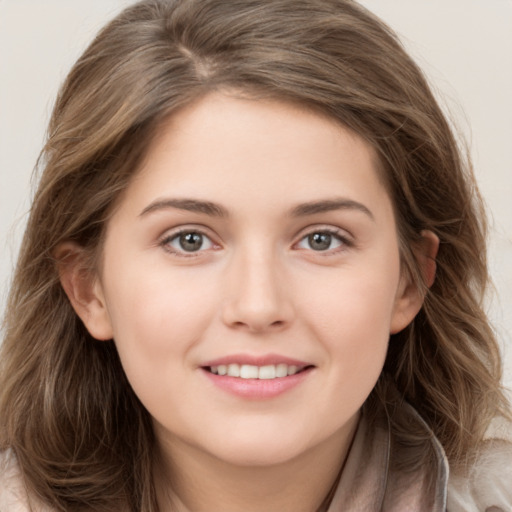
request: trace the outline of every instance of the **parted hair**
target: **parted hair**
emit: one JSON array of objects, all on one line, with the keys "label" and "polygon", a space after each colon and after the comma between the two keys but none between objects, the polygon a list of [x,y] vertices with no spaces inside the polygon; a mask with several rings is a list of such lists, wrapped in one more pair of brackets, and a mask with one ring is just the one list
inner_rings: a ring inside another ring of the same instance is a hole
[{"label": "parted hair", "polygon": [[[424,305],[410,326],[391,337],[383,374],[368,401],[376,401],[391,381],[400,400],[406,400],[416,408],[439,439],[452,466],[463,468],[479,445],[492,418],[510,410],[500,385],[501,367],[498,346],[482,305],[488,284],[485,215],[470,164],[417,65],[409,57],[391,29],[352,0],[144,0],[126,9],[102,30],[73,67],[59,93],[49,125],[46,143],[38,163],[40,174],[8,300],[0,358],[0,449],[13,451],[29,491],[59,511],[102,510],[158,511],[152,471],[156,448],[150,416],[133,392],[119,362],[114,341],[93,340],[72,308],[60,284],[55,251],[63,242],[74,241],[89,255],[83,272],[93,272],[101,252],[105,227],[119,199],[144,158],[146,150],[162,123],[179,109],[214,90],[231,90],[252,97],[294,102],[334,119],[366,140],[378,154],[379,168],[395,208],[403,272],[409,272],[425,295]],[[426,229],[440,237],[436,280],[429,290],[424,282],[412,249]]]}]

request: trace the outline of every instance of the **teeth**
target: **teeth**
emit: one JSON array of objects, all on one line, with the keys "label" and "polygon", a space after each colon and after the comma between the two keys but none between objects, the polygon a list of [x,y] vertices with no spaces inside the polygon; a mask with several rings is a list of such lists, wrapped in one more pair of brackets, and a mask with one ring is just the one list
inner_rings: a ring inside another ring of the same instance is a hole
[{"label": "teeth", "polygon": [[267,366],[263,366],[259,368],[258,378],[261,379],[274,379],[276,376],[276,367],[273,365],[269,365]]},{"label": "teeth", "polygon": [[278,364],[276,367],[276,377],[286,377],[288,374],[288,366],[285,364]]},{"label": "teeth", "polygon": [[244,379],[256,379],[267,380],[289,376],[296,374],[299,370],[298,366],[285,364],[269,365],[259,367],[254,365],[248,365],[230,364],[228,365],[220,365],[210,367],[210,372],[216,374],[223,376],[238,377]]},{"label": "teeth", "polygon": [[258,366],[246,365],[242,365],[240,368],[240,377],[244,379],[257,379],[259,376]]},{"label": "teeth", "polygon": [[227,375],[233,377],[240,377],[240,366],[237,364],[229,364],[228,366],[228,370]]}]

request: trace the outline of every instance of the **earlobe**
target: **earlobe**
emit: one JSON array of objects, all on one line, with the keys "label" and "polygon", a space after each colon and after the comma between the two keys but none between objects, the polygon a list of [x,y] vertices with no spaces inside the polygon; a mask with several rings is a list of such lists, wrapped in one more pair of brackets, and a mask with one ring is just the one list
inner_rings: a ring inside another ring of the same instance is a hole
[{"label": "earlobe", "polygon": [[60,245],[54,253],[57,263],[60,281],[63,288],[73,308],[82,321],[89,332],[96,340],[108,340],[113,338],[113,332],[101,284],[98,279],[84,264],[84,250],[78,244],[67,242]]},{"label": "earlobe", "polygon": [[[399,332],[409,325],[420,310],[423,304],[425,295],[423,290],[407,272],[407,275],[402,275],[399,286],[398,292],[396,297],[390,329],[390,334],[395,334]],[[439,238],[431,231],[425,230],[421,232],[421,240],[414,246],[413,251],[415,259],[425,284],[429,289],[433,284],[435,279],[436,269],[436,258],[439,247]]]}]

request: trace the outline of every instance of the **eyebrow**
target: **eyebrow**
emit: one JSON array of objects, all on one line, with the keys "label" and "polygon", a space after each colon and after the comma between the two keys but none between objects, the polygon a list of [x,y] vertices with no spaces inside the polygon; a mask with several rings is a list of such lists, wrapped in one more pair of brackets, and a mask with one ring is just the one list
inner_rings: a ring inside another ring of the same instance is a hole
[{"label": "eyebrow", "polygon": [[365,214],[374,221],[375,219],[373,213],[363,204],[353,200],[344,198],[336,198],[334,199],[315,201],[301,204],[292,209],[292,216],[298,217],[311,215],[338,210],[352,210],[359,211]]},{"label": "eyebrow", "polygon": [[[142,217],[156,211],[170,209],[177,209],[199,213],[214,217],[228,217],[229,213],[227,209],[220,205],[212,202],[188,198],[166,198],[156,200],[142,210],[139,216]],[[365,214],[374,221],[374,216],[370,210],[363,204],[353,200],[344,198],[336,198],[303,203],[298,205],[291,210],[292,217],[301,217],[339,210],[352,210],[359,211]]]},{"label": "eyebrow", "polygon": [[139,216],[144,216],[155,211],[169,209],[171,208],[184,210],[208,215],[216,217],[228,217],[228,211],[223,207],[212,202],[186,198],[182,199],[174,198],[167,198],[165,199],[160,199],[153,202],[142,211]]}]

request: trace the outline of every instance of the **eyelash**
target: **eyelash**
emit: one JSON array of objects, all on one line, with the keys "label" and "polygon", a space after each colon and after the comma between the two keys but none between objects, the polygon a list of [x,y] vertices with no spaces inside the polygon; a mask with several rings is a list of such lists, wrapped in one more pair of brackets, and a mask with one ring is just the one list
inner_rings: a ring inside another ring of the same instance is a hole
[{"label": "eyelash", "polygon": [[199,256],[205,249],[201,249],[197,251],[193,251],[179,250],[174,248],[170,245],[174,240],[178,240],[181,236],[189,234],[195,234],[202,237],[202,241],[204,244],[205,239],[208,240],[212,247],[216,246],[215,242],[212,241],[211,237],[206,234],[202,229],[184,228],[175,232],[165,235],[160,241],[158,245],[162,247],[168,252],[176,256],[187,258]]},{"label": "eyelash", "polygon": [[306,249],[304,250],[309,250],[318,255],[325,257],[341,252],[354,246],[354,242],[347,236],[346,236],[342,230],[324,227],[326,228],[316,228],[304,234],[294,246],[296,246],[306,240],[310,237],[318,234],[323,235],[327,235],[335,239],[339,242],[339,246],[331,249],[322,250]]},{"label": "eyelash", "polygon": [[[200,256],[201,253],[216,246],[219,247],[202,229],[184,228],[177,231],[166,235],[157,243],[168,252],[176,256],[187,258]],[[340,230],[331,228],[316,228],[302,235],[298,242],[294,243],[292,247],[296,247],[313,235],[327,235],[334,238],[339,242],[339,246],[332,249],[320,250],[315,250],[311,248],[303,248],[303,250],[307,250],[325,257],[336,254],[354,246],[354,242]],[[194,234],[202,237],[202,243],[207,239],[212,246],[205,249],[200,249],[196,251],[189,251],[172,248],[171,243],[180,237],[189,234]]]}]

